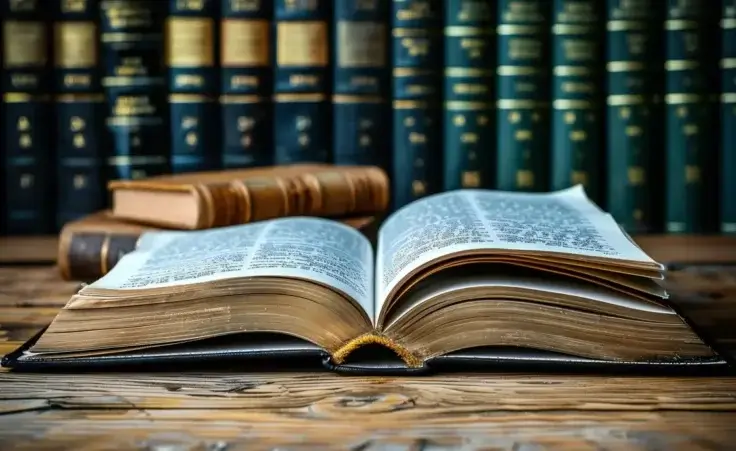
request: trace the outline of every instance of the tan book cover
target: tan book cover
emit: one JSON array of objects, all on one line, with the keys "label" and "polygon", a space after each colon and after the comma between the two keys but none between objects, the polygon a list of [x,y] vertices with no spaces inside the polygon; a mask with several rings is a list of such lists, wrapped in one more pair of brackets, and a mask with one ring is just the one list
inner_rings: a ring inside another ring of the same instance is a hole
[{"label": "tan book cover", "polygon": [[288,216],[347,217],[383,213],[389,204],[389,180],[384,171],[377,167],[367,166],[343,166],[308,164],[297,164],[259,168],[193,173],[161,176],[138,180],[112,181],[107,185],[112,194],[112,215],[117,218],[160,227],[183,229],[204,229]]}]

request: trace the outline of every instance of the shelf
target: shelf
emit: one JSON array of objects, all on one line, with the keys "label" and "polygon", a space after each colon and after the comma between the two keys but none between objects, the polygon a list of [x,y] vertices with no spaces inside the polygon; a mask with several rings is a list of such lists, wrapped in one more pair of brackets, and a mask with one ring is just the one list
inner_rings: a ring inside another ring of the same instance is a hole
[{"label": "shelf", "polygon": [[736,263],[736,236],[714,235],[643,235],[632,237],[642,249],[655,260],[667,264],[673,263],[692,264],[706,264],[711,263],[715,264]]},{"label": "shelf", "polygon": [[58,239],[57,235],[50,235],[48,236],[10,236],[0,237],[0,264],[51,264],[55,263],[57,257]]}]

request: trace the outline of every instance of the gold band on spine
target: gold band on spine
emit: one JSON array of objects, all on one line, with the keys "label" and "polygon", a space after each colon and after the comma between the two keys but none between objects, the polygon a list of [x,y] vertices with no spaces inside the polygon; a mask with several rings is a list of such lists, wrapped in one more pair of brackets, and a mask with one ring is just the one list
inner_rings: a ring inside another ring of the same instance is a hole
[{"label": "gold band on spine", "polygon": [[108,270],[109,270],[108,265],[108,257],[111,238],[111,234],[106,234],[101,247],[100,254],[100,264],[101,274],[103,275],[107,274]]}]

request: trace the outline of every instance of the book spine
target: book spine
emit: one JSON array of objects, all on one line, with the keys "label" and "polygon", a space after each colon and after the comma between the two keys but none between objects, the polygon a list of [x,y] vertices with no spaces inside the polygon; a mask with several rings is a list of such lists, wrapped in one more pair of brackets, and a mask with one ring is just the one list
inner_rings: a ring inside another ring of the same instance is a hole
[{"label": "book spine", "polygon": [[494,88],[493,69],[495,64],[494,29],[494,12],[491,3],[477,0],[448,0],[446,4],[444,30],[444,118],[443,122],[444,136],[444,170],[443,185],[445,190],[464,188],[493,188],[494,163],[495,159],[493,130],[494,118],[493,112]]},{"label": "book spine", "polygon": [[329,150],[330,106],[327,96],[329,85],[329,31],[331,2],[324,0],[275,0],[275,50],[273,135],[276,164],[301,163],[305,162],[326,163],[332,160]]},{"label": "book spine", "polygon": [[51,137],[50,71],[49,24],[48,8],[39,0],[5,1],[0,6],[3,40],[3,66],[2,77],[4,136],[2,174],[5,196],[1,203],[5,209],[5,231],[9,234],[39,234],[53,232],[53,217],[55,209],[53,199],[53,153]]},{"label": "book spine", "polygon": [[607,131],[606,135],[607,163],[607,209],[628,233],[648,233],[657,230],[657,217],[655,213],[659,190],[656,169],[662,160],[656,151],[660,139],[655,104],[657,96],[656,84],[660,65],[656,63],[659,56],[659,11],[656,0],[607,0],[607,40],[606,59],[607,81]]},{"label": "book spine", "polygon": [[601,44],[601,13],[600,2],[595,0],[554,0],[552,32],[552,106],[552,137],[551,141],[552,177],[552,189],[563,189],[580,183],[585,187],[587,195],[595,202],[601,202],[602,185],[601,166],[604,155],[600,145],[600,129],[602,125],[600,96],[603,92],[600,88]]},{"label": "book spine", "polygon": [[388,169],[389,154],[388,119],[389,115],[388,100],[390,89],[390,73],[388,69],[388,38],[389,0],[366,1],[362,0],[343,0],[335,3],[333,26],[333,123],[333,153],[334,163],[342,165],[372,165]]},{"label": "book spine", "polygon": [[62,232],[57,260],[63,280],[93,281],[107,274],[125,254],[132,252],[135,248],[140,235],[136,234],[122,234],[111,232],[107,233],[82,231],[74,232]]},{"label": "book spine", "polygon": [[106,102],[106,122],[111,142],[107,162],[107,180],[136,179],[170,172],[169,159],[167,96],[165,77],[163,24],[165,19],[168,3],[164,1],[128,0],[101,0],[101,40],[103,69],[102,80]]},{"label": "book spine", "polygon": [[56,225],[59,229],[66,223],[101,209],[105,206],[104,153],[105,149],[102,139],[105,127],[104,118],[105,111],[100,76],[98,26],[99,12],[97,3],[91,0],[56,0],[55,7],[54,42],[54,89],[56,96],[56,125],[57,133],[56,166],[57,170]]},{"label": "book spine", "polygon": [[497,170],[496,185],[499,189],[513,191],[546,191],[549,187],[549,121],[550,99],[550,62],[549,33],[552,10],[550,0],[499,0],[497,6],[497,48],[498,62],[496,67],[497,79],[497,113],[496,124]]},{"label": "book spine", "polygon": [[720,147],[722,155],[721,160],[721,196],[720,200],[721,210],[720,229],[722,233],[731,234],[736,234],[736,0],[723,0],[722,14],[720,23],[721,41],[721,58],[720,62],[721,80],[720,110],[721,114],[721,142]]},{"label": "book spine", "polygon": [[219,12],[220,0],[169,0],[169,9],[165,32],[165,59],[168,69],[171,157],[170,155],[171,172],[178,173],[213,170],[219,167],[221,159],[218,141],[218,110],[216,102],[219,93],[218,82],[218,70],[216,62],[216,26],[219,22]]},{"label": "book spine", "polygon": [[273,7],[266,1],[221,0],[220,56],[221,94],[220,98],[222,165],[225,169],[235,168],[269,166],[273,164],[272,127],[272,102],[270,98],[272,91],[271,54],[271,27]]},{"label": "book spine", "polygon": [[707,231],[706,214],[715,207],[706,187],[707,174],[705,170],[711,157],[704,145],[707,126],[708,108],[706,70],[703,59],[704,55],[703,28],[706,6],[704,2],[667,0],[666,7],[665,34],[666,46],[665,60],[666,146],[666,167],[665,230],[670,233],[697,233]]},{"label": "book spine", "polygon": [[414,200],[440,191],[442,187],[441,99],[443,98],[441,69],[443,64],[442,42],[443,2],[438,0],[394,0],[392,4],[393,110],[392,208],[399,208]]}]

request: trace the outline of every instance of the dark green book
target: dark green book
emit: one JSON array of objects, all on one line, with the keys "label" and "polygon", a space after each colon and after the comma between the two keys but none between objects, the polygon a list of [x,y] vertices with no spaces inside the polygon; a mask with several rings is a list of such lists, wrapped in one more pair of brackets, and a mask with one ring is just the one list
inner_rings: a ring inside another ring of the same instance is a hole
[{"label": "dark green book", "polygon": [[330,153],[330,103],[328,97],[329,81],[329,33],[331,2],[327,0],[294,1],[289,0],[274,0],[271,4],[275,7],[274,16],[275,38],[273,135],[276,164],[305,163],[326,163],[332,160]]},{"label": "dark green book", "polygon": [[549,160],[550,54],[549,37],[551,6],[550,0],[499,0],[497,16],[497,96],[496,141],[497,155],[497,185],[499,189],[511,191],[546,191],[549,187]]},{"label": "dark green book", "polygon": [[220,0],[205,0],[191,1],[169,0],[168,17],[166,23],[166,61],[168,69],[168,80],[170,120],[169,126],[171,147],[171,169],[173,173],[199,172],[216,169],[220,166],[218,111],[217,105],[219,72],[216,60]]},{"label": "dark green book", "polygon": [[105,109],[101,83],[99,49],[99,4],[92,0],[54,0],[54,48],[53,55],[54,65],[53,74],[55,97],[57,138],[56,155],[56,227],[60,230],[64,224],[100,210],[106,206],[104,159],[107,150],[104,142],[105,124]]},{"label": "dark green book", "polygon": [[164,27],[168,6],[168,1],[128,0],[101,0],[101,24],[102,81],[106,102],[106,120],[109,138],[107,161],[107,180],[143,178],[170,172],[170,144],[168,129],[168,110],[166,80],[166,67],[164,61]]},{"label": "dark green book", "polygon": [[448,0],[445,4],[444,41],[444,99],[443,138],[444,170],[443,185],[445,190],[464,188],[488,188],[493,186],[495,154],[494,149],[494,83],[493,70],[495,66],[494,25],[495,12],[491,3],[477,0]]},{"label": "dark green book", "polygon": [[220,107],[220,134],[222,153],[222,166],[227,169],[273,165],[272,125],[272,109],[271,32],[273,7],[264,1],[246,2],[239,0],[221,0],[220,43],[220,70],[221,84]]},{"label": "dark green book", "polygon": [[332,131],[333,135],[332,146],[333,162],[340,165],[376,165],[388,171],[390,151],[390,134],[386,132],[390,123],[390,109],[389,98],[391,81],[389,63],[389,12],[390,0],[342,0],[335,3],[333,22],[333,58],[332,96],[333,116]]},{"label": "dark green book", "polygon": [[416,199],[442,191],[442,77],[441,73],[443,64],[442,42],[443,0],[394,0],[392,4],[393,101],[392,184],[391,193],[393,208],[399,208]]},{"label": "dark green book", "polygon": [[662,71],[660,28],[662,9],[659,0],[607,0],[607,40],[606,59],[607,81],[607,121],[606,138],[607,160],[607,195],[606,208],[629,233],[648,233],[659,229],[657,210],[661,193],[661,182],[658,172],[663,160],[661,153],[661,118],[658,112],[659,75]]},{"label": "dark green book", "polygon": [[667,0],[665,27],[666,50],[665,57],[666,150],[665,195],[665,230],[670,233],[699,233],[709,231],[708,217],[716,209],[714,193],[708,189],[712,165],[716,152],[707,146],[707,135],[712,133],[707,120],[709,116],[708,82],[707,55],[706,48],[709,44],[705,42],[707,9],[711,7],[700,1]]},{"label": "dark green book", "polygon": [[577,184],[582,184],[590,198],[600,204],[602,200],[603,180],[601,172],[604,155],[600,139],[603,125],[602,110],[602,97],[604,90],[601,85],[603,31],[603,2],[596,0],[554,0],[552,31],[552,64],[553,68],[552,83],[552,136],[551,143],[552,189],[561,189]]},{"label": "dark green book", "polygon": [[3,221],[5,232],[9,234],[40,234],[53,232],[55,211],[53,190],[54,180],[53,124],[51,117],[50,89],[51,85],[49,37],[50,10],[45,3],[38,0],[20,0],[0,2],[0,18],[2,22],[3,54],[0,88],[3,92],[2,113],[3,118],[4,140],[0,149],[0,180],[4,187],[4,198],[0,200],[4,215]]},{"label": "dark green book", "polygon": [[720,229],[722,233],[736,234],[736,0],[724,0],[720,25],[721,39],[721,54],[720,67],[722,72],[721,77],[721,110],[721,161],[720,166],[721,196],[720,200],[721,210]]}]

